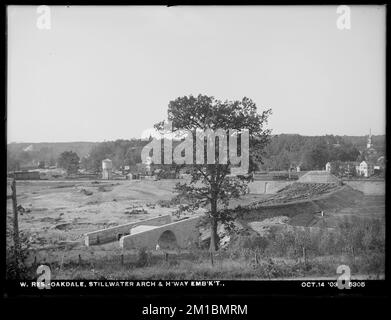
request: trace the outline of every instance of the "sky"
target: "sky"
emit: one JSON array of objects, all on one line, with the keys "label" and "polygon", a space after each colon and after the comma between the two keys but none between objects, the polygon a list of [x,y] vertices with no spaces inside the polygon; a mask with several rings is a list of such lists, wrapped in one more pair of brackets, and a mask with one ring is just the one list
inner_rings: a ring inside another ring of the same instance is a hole
[{"label": "sky", "polygon": [[37,28],[37,20],[42,21],[42,13],[37,6],[8,6],[7,142],[44,142],[97,141],[138,138],[156,123],[167,118],[167,104],[179,96],[205,94],[223,100],[240,100],[246,96],[256,102],[259,112],[270,107],[273,111],[267,126],[273,134],[294,133],[305,135],[367,135],[371,128],[372,134],[385,134],[385,6],[350,6],[351,29],[340,30],[337,26],[337,6],[318,6],[170,7],[50,6],[50,29]]}]

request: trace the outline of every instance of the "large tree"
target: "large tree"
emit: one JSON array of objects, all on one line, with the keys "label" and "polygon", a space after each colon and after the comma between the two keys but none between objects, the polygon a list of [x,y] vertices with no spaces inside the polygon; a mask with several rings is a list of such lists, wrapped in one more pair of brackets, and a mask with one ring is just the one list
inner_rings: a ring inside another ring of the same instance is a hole
[{"label": "large tree", "polygon": [[58,159],[58,166],[66,170],[68,174],[73,174],[78,172],[80,159],[76,152],[70,151],[66,151],[62,153],[61,153]]},{"label": "large tree", "polygon": [[[245,97],[240,101],[220,101],[211,96],[201,95],[195,97],[191,95],[178,98],[170,102],[168,108],[168,119],[172,124],[172,132],[179,132],[187,131],[192,133],[195,140],[197,130],[212,130],[223,129],[229,136],[229,130],[235,130],[242,132],[247,129],[249,133],[249,154],[250,172],[254,167],[255,163],[261,161],[263,150],[269,139],[270,130],[264,128],[272,109],[267,109],[258,114],[256,104],[250,99]],[[207,212],[207,219],[210,225],[211,235],[210,250],[214,251],[218,248],[219,240],[217,231],[218,223],[223,223],[229,226],[233,220],[233,211],[228,206],[230,199],[239,197],[247,191],[247,180],[239,177],[233,177],[229,175],[232,164],[229,158],[226,164],[219,162],[218,142],[216,142],[216,159],[214,164],[208,164],[205,160],[204,164],[195,164],[196,152],[193,152],[193,164],[187,165],[187,169],[191,174],[191,182],[177,184],[176,189],[178,198],[186,199],[186,204],[179,207],[178,213],[195,210],[202,206],[209,208]],[[154,125],[159,130],[164,130],[164,121]],[[237,151],[241,152],[239,144]],[[204,156],[206,160],[206,151]]]}]

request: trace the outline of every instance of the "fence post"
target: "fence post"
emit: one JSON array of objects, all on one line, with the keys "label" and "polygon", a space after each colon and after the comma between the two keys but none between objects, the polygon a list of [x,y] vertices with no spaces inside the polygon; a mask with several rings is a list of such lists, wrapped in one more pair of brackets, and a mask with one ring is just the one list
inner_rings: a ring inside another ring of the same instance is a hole
[{"label": "fence post", "polygon": [[355,253],[354,246],[352,246],[351,248],[352,258],[353,256],[353,261],[355,261]]},{"label": "fence post", "polygon": [[306,249],[307,248],[303,247],[303,258],[305,266],[307,265],[307,260]]},{"label": "fence post", "polygon": [[61,260],[60,267],[60,273],[62,271],[64,259],[65,253],[65,249],[64,249]]}]

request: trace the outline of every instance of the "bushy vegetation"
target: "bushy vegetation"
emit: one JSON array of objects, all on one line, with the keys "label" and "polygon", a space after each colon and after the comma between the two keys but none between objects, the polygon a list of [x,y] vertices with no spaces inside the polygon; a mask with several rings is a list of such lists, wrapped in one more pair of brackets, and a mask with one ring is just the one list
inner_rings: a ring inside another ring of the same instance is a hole
[{"label": "bushy vegetation", "polygon": [[354,256],[374,254],[384,254],[385,250],[385,225],[384,220],[372,219],[357,220],[353,223],[346,221],[341,222],[337,228],[333,230],[322,228],[317,229],[301,228],[288,229],[284,231],[274,232],[267,237],[262,237],[256,234],[242,238],[240,243],[234,246],[234,250],[240,247],[245,251],[257,252],[261,251],[264,256],[273,257],[299,258],[303,256],[303,248],[305,248],[307,256],[310,258],[332,255],[340,255],[346,254]]},{"label": "bushy vegetation", "polygon": [[[325,229],[318,232],[311,232],[299,229],[277,232],[271,237],[262,237],[254,232],[242,232],[239,236],[232,240],[232,245],[214,254],[212,265],[210,253],[207,249],[195,248],[189,252],[172,252],[168,253],[151,251],[142,248],[135,254],[126,254],[122,263],[120,258],[109,257],[94,259],[80,265],[77,261],[64,263],[60,272],[59,263],[52,263],[53,279],[209,279],[265,279],[327,276],[332,277],[336,276],[336,268],[343,263],[350,266],[352,274],[370,275],[377,277],[384,275],[385,269],[385,226],[383,220],[367,220],[351,222],[343,221],[334,232]],[[302,254],[305,247],[306,260]]]},{"label": "bushy vegetation", "polygon": [[6,279],[20,279],[29,278],[32,272],[31,267],[28,266],[27,261],[29,254],[30,248],[30,244],[27,233],[22,232],[19,233],[20,249],[17,254],[17,256],[15,256],[14,244],[12,238],[12,228],[7,228],[6,255]]}]

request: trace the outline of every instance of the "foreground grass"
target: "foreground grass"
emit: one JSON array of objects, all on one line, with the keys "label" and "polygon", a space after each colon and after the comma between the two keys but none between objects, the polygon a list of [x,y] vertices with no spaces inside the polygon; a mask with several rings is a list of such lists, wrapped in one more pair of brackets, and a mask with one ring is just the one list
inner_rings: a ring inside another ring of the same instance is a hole
[{"label": "foreground grass", "polygon": [[[166,260],[162,257],[157,256],[145,260],[139,258],[133,261],[125,261],[123,265],[117,259],[106,259],[80,264],[73,262],[60,266],[56,264],[51,265],[53,279],[83,279],[112,280],[116,279],[133,280],[141,279],[146,280],[180,280],[184,279],[193,280],[211,279],[230,280],[248,280],[317,277],[337,277],[336,269],[339,265],[344,264],[349,265],[353,275],[370,275],[375,278],[380,278],[384,276],[384,256],[376,254],[369,256],[361,256],[353,258],[345,255],[324,257],[308,260],[306,264],[302,260],[274,258],[249,259],[244,257],[233,259],[226,256],[215,256],[213,266],[207,254],[195,256],[171,256]],[[32,279],[35,271],[31,269]]]}]

